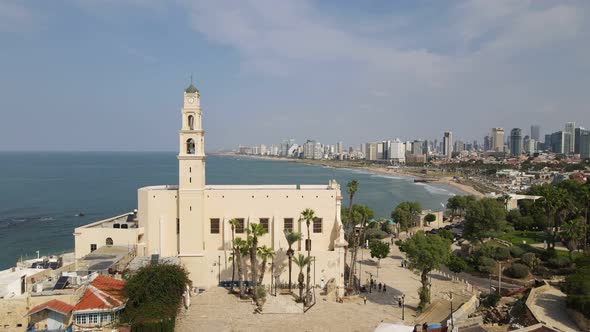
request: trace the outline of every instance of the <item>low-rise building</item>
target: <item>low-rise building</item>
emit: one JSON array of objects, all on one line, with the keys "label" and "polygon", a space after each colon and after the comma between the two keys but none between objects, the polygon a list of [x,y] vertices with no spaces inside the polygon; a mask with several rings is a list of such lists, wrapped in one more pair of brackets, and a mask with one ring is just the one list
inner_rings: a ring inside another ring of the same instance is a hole
[{"label": "low-rise building", "polygon": [[124,281],[99,275],[86,287],[83,295],[77,303],[72,309],[73,319],[73,331],[86,331],[90,330],[95,331],[110,331],[117,324],[119,315],[124,308],[127,300],[124,298],[122,293],[125,283]]}]

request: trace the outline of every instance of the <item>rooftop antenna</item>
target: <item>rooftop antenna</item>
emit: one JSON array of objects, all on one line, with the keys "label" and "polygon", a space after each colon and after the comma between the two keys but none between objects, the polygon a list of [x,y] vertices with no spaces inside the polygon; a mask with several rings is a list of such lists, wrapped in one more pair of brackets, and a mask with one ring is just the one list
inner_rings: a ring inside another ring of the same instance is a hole
[{"label": "rooftop antenna", "polygon": [[193,82],[193,75],[191,72],[190,79],[190,83],[192,86]]}]

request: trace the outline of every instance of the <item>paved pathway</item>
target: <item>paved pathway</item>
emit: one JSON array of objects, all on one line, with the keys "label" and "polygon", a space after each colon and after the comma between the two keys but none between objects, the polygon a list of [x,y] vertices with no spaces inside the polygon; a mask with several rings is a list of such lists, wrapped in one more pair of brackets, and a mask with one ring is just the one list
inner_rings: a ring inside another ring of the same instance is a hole
[{"label": "paved pathway", "polygon": [[[294,331],[372,331],[380,322],[393,323],[401,323],[402,311],[397,300],[401,294],[406,294],[406,306],[404,310],[404,323],[412,326],[416,318],[415,309],[419,301],[417,291],[420,286],[419,276],[402,267],[400,252],[396,246],[392,246],[392,256],[382,260],[378,281],[387,284],[387,291],[366,294],[368,303],[364,304],[362,297],[354,298],[349,302],[337,303],[329,301],[323,296],[319,296],[317,304],[303,315],[295,306],[283,303],[290,300],[285,296],[269,300],[268,307],[264,314],[253,314],[254,306],[250,301],[242,302],[222,288],[212,288],[197,296],[191,298],[192,305],[188,310],[184,310],[178,315],[176,327],[177,331],[279,331],[283,332]],[[449,291],[453,291],[454,305],[458,308],[461,303],[472,295],[465,291],[465,285],[435,274],[432,278],[432,287],[433,299],[447,299]],[[371,272],[375,277],[377,273],[377,263],[371,260],[367,249],[359,257],[363,256],[362,273],[366,280]],[[449,310],[448,301],[431,310],[433,319],[437,320],[448,315]]]},{"label": "paved pathway", "polygon": [[559,329],[560,331],[569,332],[579,331],[576,324],[570,317],[566,310],[566,295],[558,289],[554,287],[548,287],[546,290],[536,296],[531,309],[539,319],[547,325]]}]

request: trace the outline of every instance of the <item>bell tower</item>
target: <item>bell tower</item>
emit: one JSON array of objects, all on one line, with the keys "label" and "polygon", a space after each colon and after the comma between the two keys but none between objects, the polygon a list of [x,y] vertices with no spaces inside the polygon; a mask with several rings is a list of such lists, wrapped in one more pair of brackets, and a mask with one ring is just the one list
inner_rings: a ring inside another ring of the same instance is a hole
[{"label": "bell tower", "polygon": [[178,249],[178,255],[192,257],[202,255],[204,248],[203,236],[204,228],[204,205],[205,169],[204,132],[202,128],[202,114],[200,104],[200,93],[192,83],[184,92],[183,108],[181,112],[182,120],[181,130],[179,132],[179,151],[178,155],[179,167],[178,208],[178,215],[177,238],[179,242]]},{"label": "bell tower", "polygon": [[184,98],[182,112],[182,125],[179,134],[179,152],[178,156],[179,162],[179,190],[188,189],[203,189],[205,184],[205,162],[204,139],[204,132],[202,128],[202,115],[200,105],[200,93],[192,83],[184,92]]}]

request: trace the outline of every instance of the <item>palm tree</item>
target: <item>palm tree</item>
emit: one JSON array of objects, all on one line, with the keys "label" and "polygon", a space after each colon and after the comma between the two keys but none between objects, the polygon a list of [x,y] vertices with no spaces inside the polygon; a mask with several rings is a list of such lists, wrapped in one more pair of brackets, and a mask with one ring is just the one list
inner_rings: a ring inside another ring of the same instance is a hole
[{"label": "palm tree", "polygon": [[[235,218],[231,218],[233,219],[229,220],[229,224],[231,225],[232,247],[232,252],[235,257],[236,248],[234,244],[234,240],[235,228],[238,222],[239,221]],[[231,290],[232,294],[234,292],[235,272],[235,260],[232,260],[232,277]]]},{"label": "palm tree", "polygon": [[294,255],[294,250],[292,249],[292,245],[296,242],[302,239],[302,234],[298,232],[289,232],[285,231],[285,236],[289,246],[289,249],[287,250],[287,254],[289,261],[288,267],[289,269],[289,292],[291,292],[291,287],[292,283],[291,279],[292,271],[292,259]]},{"label": "palm tree", "polygon": [[[348,218],[348,223],[352,223],[352,229],[352,233],[348,234],[354,236],[354,225],[352,216],[353,214],[353,200],[354,196],[358,189],[358,181],[353,179],[347,183],[347,191],[349,195],[349,201]],[[348,247],[344,252],[344,262],[348,261],[347,260],[347,257]],[[349,270],[349,274],[351,274],[353,270]],[[347,240],[350,240],[350,236],[348,236]],[[350,227],[347,227],[347,229],[351,229]],[[353,246],[354,248],[354,243]]]},{"label": "palm tree", "polygon": [[350,200],[349,201],[349,211],[348,213],[349,217],[349,221],[352,220],[352,214],[353,198],[358,189],[358,181],[353,179],[347,183],[347,191],[349,195]]},{"label": "palm tree", "polygon": [[298,277],[299,297],[300,300],[303,301],[303,292],[304,284],[303,286],[304,280],[303,269],[306,265],[309,266],[309,263],[310,259],[301,254],[300,253],[297,257],[293,257],[292,259],[299,268],[300,270]]},{"label": "palm tree", "polygon": [[[312,209],[308,208],[301,212],[302,217],[306,221],[307,231],[306,247],[307,253],[307,257],[311,262],[310,254],[311,248],[310,225],[311,222],[316,219],[315,213]],[[306,303],[308,302],[309,298],[310,287],[311,267],[309,263],[307,266],[307,272],[306,295]]]},{"label": "palm tree", "polygon": [[233,245],[235,249],[234,259],[233,262],[237,262],[238,270],[239,290],[240,298],[244,298],[245,294],[244,279],[244,274],[245,270],[244,261],[245,261],[244,257],[248,254],[249,248],[248,241],[243,240],[239,236],[233,240]]},{"label": "palm tree", "polygon": [[564,223],[561,228],[561,234],[566,241],[566,245],[569,251],[569,256],[572,260],[573,251],[578,249],[580,239],[584,237],[584,224],[583,219],[579,218],[575,218]]},{"label": "palm tree", "polygon": [[266,233],[265,229],[261,224],[257,223],[251,223],[249,228],[247,230],[248,235],[251,240],[250,252],[250,256],[252,277],[252,281],[254,292],[254,299],[257,300],[257,294],[256,289],[258,285],[257,282],[258,281],[257,274],[257,264],[258,238]]},{"label": "palm tree", "polygon": [[[358,249],[364,236],[365,227],[369,220],[374,217],[374,212],[368,206],[362,205],[356,205],[354,209],[353,218],[360,226],[358,234],[355,235],[355,240],[353,243],[353,250],[351,253],[351,261],[349,273],[349,279],[348,284],[349,286],[353,284],[354,276],[356,267],[356,263],[358,255]],[[356,233],[356,226],[355,228],[355,233]],[[359,282],[361,277],[359,276]]]},{"label": "palm tree", "polygon": [[267,262],[269,258],[271,259],[274,257],[275,253],[273,249],[266,246],[261,246],[263,247],[258,248],[258,256],[262,259],[261,268],[258,284],[261,285],[263,281],[265,272],[266,272],[266,268]]}]

